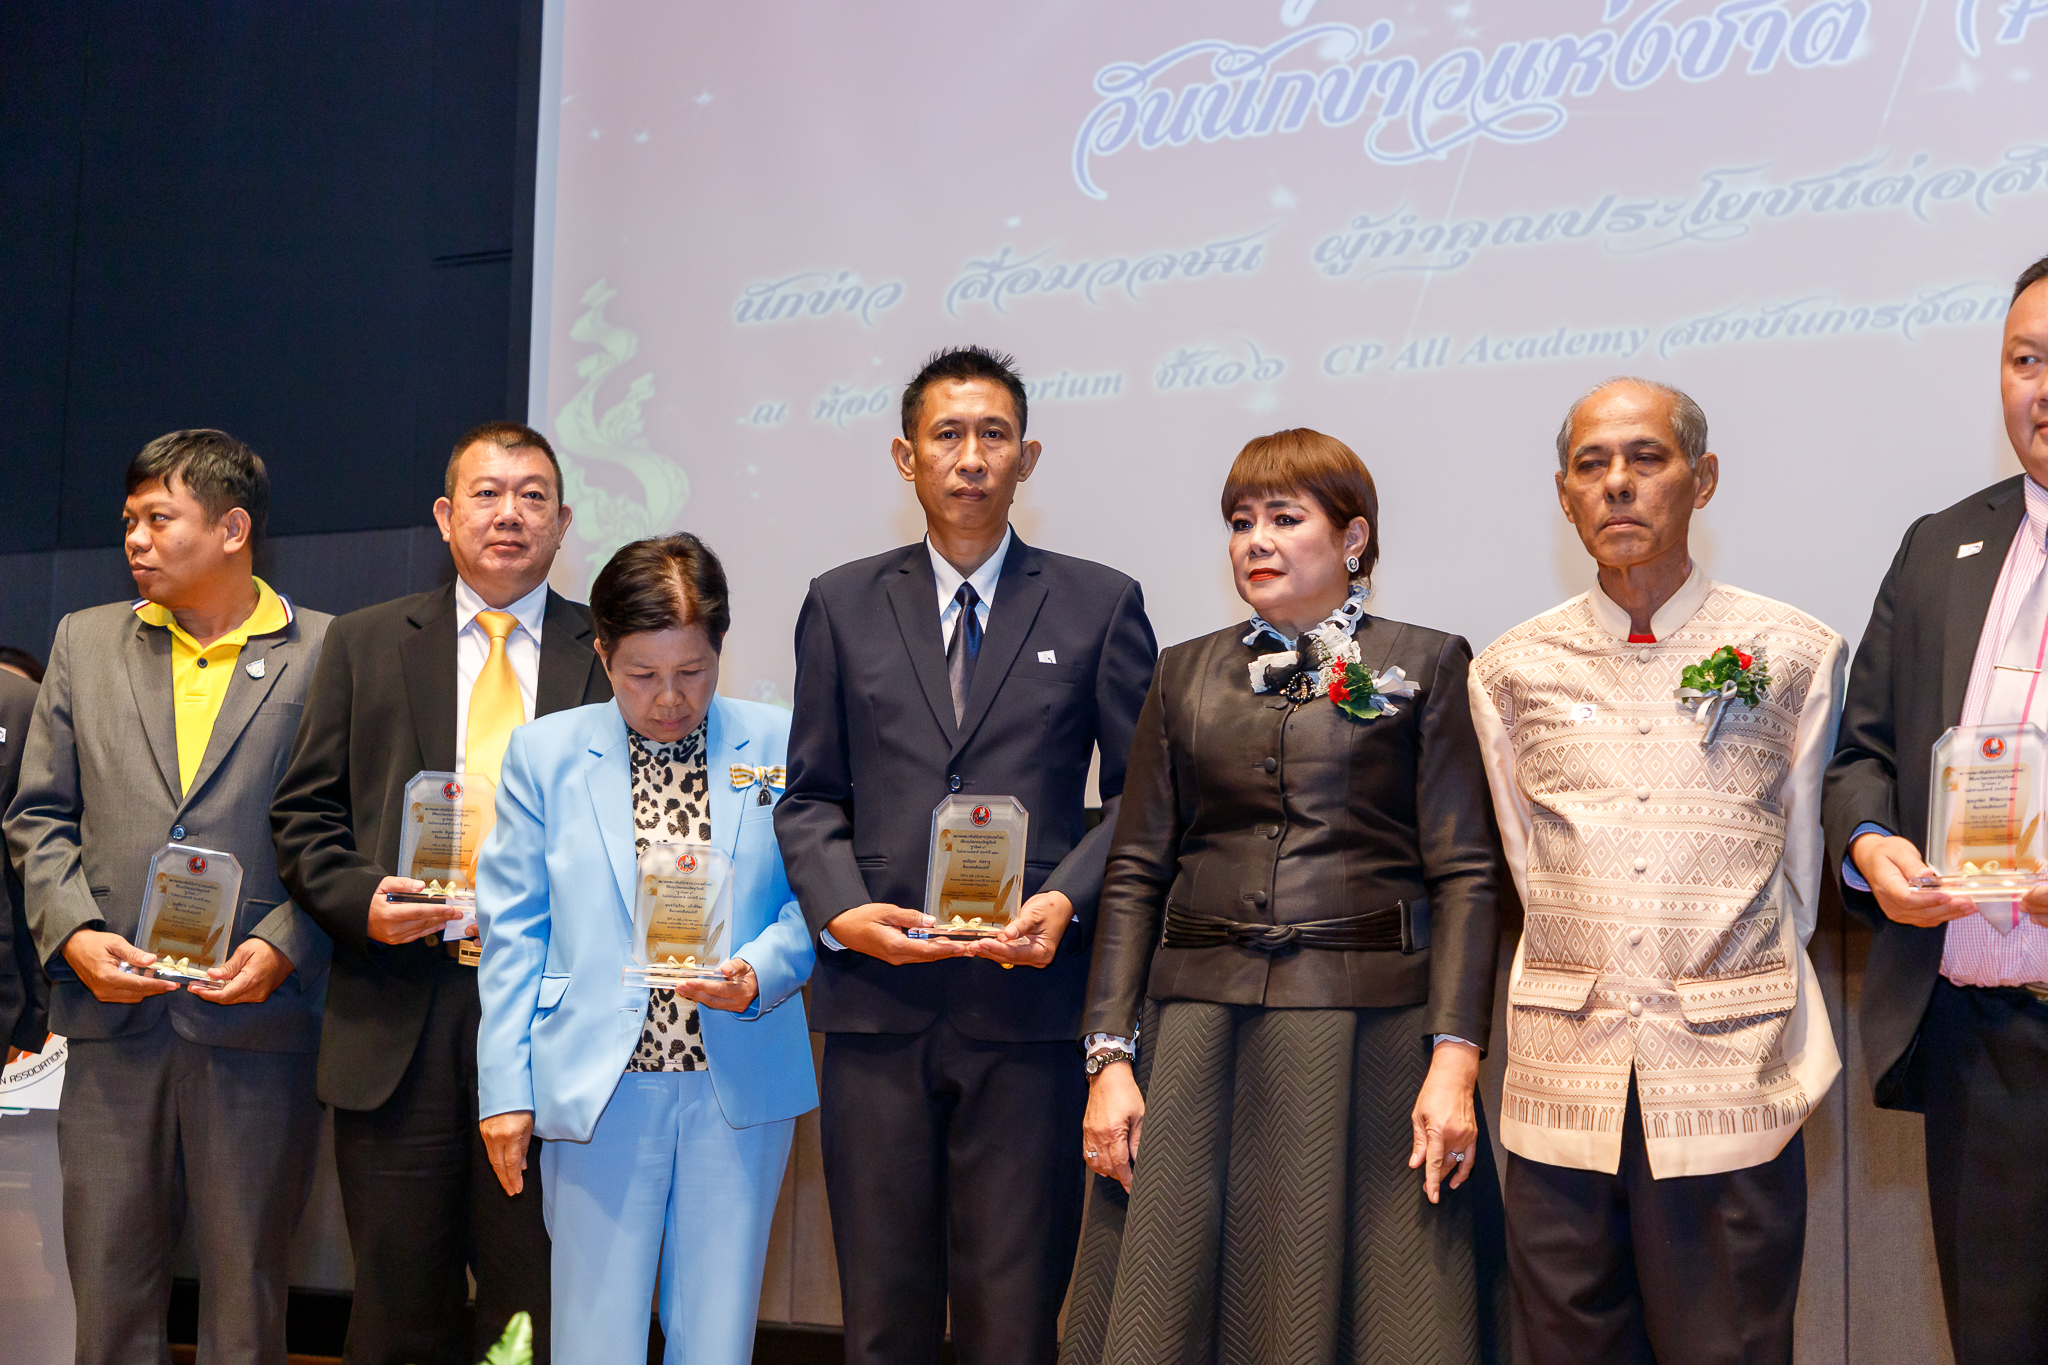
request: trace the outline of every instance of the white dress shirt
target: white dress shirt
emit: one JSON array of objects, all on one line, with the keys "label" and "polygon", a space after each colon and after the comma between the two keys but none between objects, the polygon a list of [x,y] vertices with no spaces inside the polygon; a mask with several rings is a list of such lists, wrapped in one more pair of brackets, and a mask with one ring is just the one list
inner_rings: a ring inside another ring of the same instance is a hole
[{"label": "white dress shirt", "polygon": [[[456,583],[457,636],[456,771],[465,771],[468,715],[473,687],[489,655],[490,636],[476,619],[479,613],[492,608],[459,576]],[[506,652],[518,684],[525,718],[530,721],[535,713],[541,634],[546,603],[547,586],[545,582],[506,608],[518,621],[506,641]]]},{"label": "white dress shirt", "polygon": [[943,647],[949,650],[960,612],[956,596],[961,582],[971,583],[978,597],[977,618],[985,635],[1001,568],[1013,539],[1013,532],[1006,528],[1005,536],[990,556],[969,576],[963,577],[932,545],[928,535],[925,541],[935,575]]}]

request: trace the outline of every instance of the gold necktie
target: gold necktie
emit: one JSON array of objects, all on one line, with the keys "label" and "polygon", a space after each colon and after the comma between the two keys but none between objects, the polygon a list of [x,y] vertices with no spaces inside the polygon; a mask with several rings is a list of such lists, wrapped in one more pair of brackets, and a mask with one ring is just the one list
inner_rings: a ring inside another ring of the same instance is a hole
[{"label": "gold necktie", "polygon": [[502,761],[512,730],[527,720],[518,683],[507,654],[506,642],[518,619],[506,611],[479,611],[476,619],[490,637],[489,654],[472,687],[467,723],[465,771],[489,778],[494,785],[499,781]]}]

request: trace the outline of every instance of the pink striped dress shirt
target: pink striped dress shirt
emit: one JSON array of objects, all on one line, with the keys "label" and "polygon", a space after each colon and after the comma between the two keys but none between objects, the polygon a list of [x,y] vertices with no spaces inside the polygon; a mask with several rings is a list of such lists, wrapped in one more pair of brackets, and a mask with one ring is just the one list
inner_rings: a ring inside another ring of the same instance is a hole
[{"label": "pink striped dress shirt", "polygon": [[[2027,596],[2048,561],[2048,490],[2028,476],[2023,481],[2026,515],[2007,553],[1975,654],[1959,722],[1964,727],[1981,723],[2001,648]],[[2015,986],[2048,981],[2048,931],[2023,916],[2010,934],[2002,935],[1979,914],[1948,923],[1941,966],[1942,975],[1959,984],[1981,986]]]}]

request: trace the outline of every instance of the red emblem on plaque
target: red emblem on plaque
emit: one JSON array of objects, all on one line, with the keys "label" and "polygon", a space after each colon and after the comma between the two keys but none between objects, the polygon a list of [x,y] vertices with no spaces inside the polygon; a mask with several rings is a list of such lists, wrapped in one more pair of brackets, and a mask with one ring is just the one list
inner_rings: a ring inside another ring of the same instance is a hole
[{"label": "red emblem on plaque", "polygon": [[1981,746],[1981,752],[1985,758],[1993,760],[1999,759],[2005,751],[2006,745],[2001,737],[1994,735],[1985,739]]},{"label": "red emblem on plaque", "polygon": [[977,806],[973,811],[971,817],[974,826],[981,827],[988,825],[992,817],[992,813],[987,806]]},{"label": "red emblem on plaque", "polygon": [[188,872],[195,876],[203,876],[208,868],[207,860],[202,856],[195,855],[188,858]]},{"label": "red emblem on plaque", "polygon": [[443,797],[450,800],[459,799],[463,792],[462,786],[458,781],[451,780],[443,784]]},{"label": "red emblem on plaque", "polygon": [[685,853],[678,858],[677,866],[680,871],[687,873],[694,872],[698,866],[696,856]]}]

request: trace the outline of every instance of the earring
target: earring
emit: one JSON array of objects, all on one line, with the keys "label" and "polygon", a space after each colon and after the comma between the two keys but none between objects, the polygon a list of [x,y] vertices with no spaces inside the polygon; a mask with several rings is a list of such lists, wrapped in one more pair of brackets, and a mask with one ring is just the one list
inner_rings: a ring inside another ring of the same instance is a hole
[{"label": "earring", "polygon": [[1355,574],[1359,571],[1361,561],[1357,555],[1351,555],[1346,559],[1347,569],[1350,573]]}]

